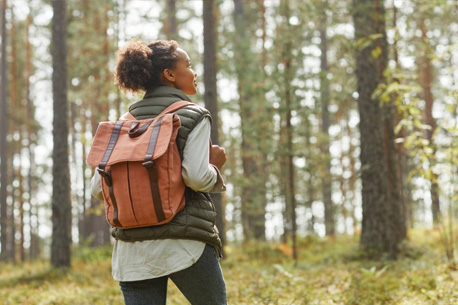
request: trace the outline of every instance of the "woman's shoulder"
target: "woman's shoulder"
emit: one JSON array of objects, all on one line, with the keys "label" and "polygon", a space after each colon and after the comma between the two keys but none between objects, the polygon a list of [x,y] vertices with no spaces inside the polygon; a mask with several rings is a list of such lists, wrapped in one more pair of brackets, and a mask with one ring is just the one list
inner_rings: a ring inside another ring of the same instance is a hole
[{"label": "woman's shoulder", "polygon": [[211,115],[209,111],[204,107],[201,106],[197,104],[192,104],[180,109],[176,112],[179,115],[182,122],[182,125],[190,125],[187,127],[194,127],[204,119],[207,118],[211,120]]}]

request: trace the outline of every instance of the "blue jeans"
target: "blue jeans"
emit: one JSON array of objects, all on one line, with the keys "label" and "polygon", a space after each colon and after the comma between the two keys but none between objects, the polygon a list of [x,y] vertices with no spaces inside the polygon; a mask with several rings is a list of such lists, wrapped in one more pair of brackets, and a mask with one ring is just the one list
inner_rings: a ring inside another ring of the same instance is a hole
[{"label": "blue jeans", "polygon": [[226,295],[226,289],[220,265],[214,248],[207,244],[202,255],[197,262],[188,268],[170,275],[152,279],[137,281],[119,282],[124,298],[125,305],[166,305],[167,286],[168,278],[172,280],[178,288],[192,305],[223,305],[227,304]]}]

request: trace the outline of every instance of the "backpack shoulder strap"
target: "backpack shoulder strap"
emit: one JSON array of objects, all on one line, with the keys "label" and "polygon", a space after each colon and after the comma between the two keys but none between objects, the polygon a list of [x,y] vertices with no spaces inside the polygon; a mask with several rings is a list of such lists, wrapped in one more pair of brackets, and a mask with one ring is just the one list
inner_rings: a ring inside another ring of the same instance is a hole
[{"label": "backpack shoulder strap", "polygon": [[[186,101],[179,101],[174,103],[169,106],[158,115],[157,117],[170,113],[172,113],[184,107],[191,105],[195,105],[194,103]],[[126,112],[125,114],[121,116],[119,120],[136,120],[136,119],[130,112]]]}]

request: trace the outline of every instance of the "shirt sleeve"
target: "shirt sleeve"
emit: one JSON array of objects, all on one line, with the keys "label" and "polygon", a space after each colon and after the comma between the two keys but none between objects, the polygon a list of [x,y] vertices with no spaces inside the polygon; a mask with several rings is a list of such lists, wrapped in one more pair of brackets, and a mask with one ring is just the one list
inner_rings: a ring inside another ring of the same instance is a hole
[{"label": "shirt sleeve", "polygon": [[210,147],[209,141],[211,132],[211,124],[209,118],[204,118],[191,132],[188,137],[184,148],[182,164],[182,176],[186,185],[195,191],[204,192],[222,192],[226,190],[226,186],[224,180],[216,166],[209,163]]},{"label": "shirt sleeve", "polygon": [[95,171],[94,175],[91,180],[91,190],[92,196],[101,201],[103,201],[104,200],[102,192],[101,182],[100,180],[101,178],[99,173],[97,172],[99,171]]}]

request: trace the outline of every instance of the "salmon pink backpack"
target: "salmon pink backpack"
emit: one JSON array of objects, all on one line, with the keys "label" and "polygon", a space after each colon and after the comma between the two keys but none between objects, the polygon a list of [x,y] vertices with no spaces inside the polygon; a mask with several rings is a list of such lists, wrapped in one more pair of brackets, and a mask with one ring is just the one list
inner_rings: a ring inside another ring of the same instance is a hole
[{"label": "salmon pink backpack", "polygon": [[105,206],[106,217],[111,226],[124,229],[164,224],[172,220],[185,206],[185,186],[181,174],[181,159],[177,145],[175,141],[181,124],[179,116],[173,112],[183,107],[195,104],[185,101],[180,101],[172,104],[154,119],[137,120],[129,113],[124,114],[119,121],[114,122],[108,121],[99,123],[94,140],[87,158],[88,165],[96,168],[101,177],[101,183]]}]

